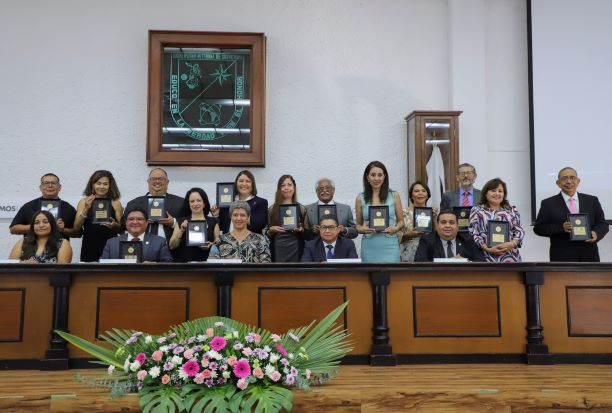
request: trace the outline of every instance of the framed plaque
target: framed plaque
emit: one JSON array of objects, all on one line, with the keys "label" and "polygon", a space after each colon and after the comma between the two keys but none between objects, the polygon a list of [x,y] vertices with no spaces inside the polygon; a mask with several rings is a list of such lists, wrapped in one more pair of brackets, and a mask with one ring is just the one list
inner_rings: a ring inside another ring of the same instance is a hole
[{"label": "framed plaque", "polygon": [[91,209],[92,209],[92,223],[97,224],[103,223],[111,221],[111,200],[107,198],[98,198],[93,201]]},{"label": "framed plaque", "polygon": [[298,228],[300,224],[299,205],[297,204],[281,204],[279,207],[279,214],[281,223],[281,227],[287,230],[294,230]]},{"label": "framed plaque", "polygon": [[369,228],[376,230],[378,232],[383,232],[389,225],[389,208],[387,204],[382,206],[369,206],[369,210],[368,214],[369,218]]},{"label": "framed plaque", "polygon": [[454,207],[453,209],[457,217],[458,228],[459,232],[468,232],[469,224],[469,220],[471,209],[471,207]]},{"label": "framed plaque", "polygon": [[149,220],[156,222],[166,217],[165,202],[165,197],[148,197],[148,211]]},{"label": "framed plaque", "polygon": [[232,202],[234,201],[235,197],[235,186],[234,182],[227,182],[223,183],[216,183],[216,199],[218,207],[229,207]]},{"label": "framed plaque", "polygon": [[325,219],[334,218],[337,222],[338,220],[336,210],[336,206],[337,205],[334,204],[330,205],[318,205],[318,223]]},{"label": "framed plaque", "polygon": [[433,209],[430,207],[414,207],[413,216],[413,226],[414,230],[420,231],[425,233],[429,233],[433,231]]},{"label": "framed plaque", "polygon": [[120,241],[120,254],[119,259],[136,259],[138,263],[142,262],[142,256],[143,246],[141,241],[136,242],[128,241]]},{"label": "framed plaque", "polygon": [[206,237],[207,233],[207,221],[203,220],[194,220],[192,221],[188,221],[187,227],[186,244],[188,246],[203,246],[207,241]]},{"label": "framed plaque", "polygon": [[146,158],[148,164],[165,165],[245,166],[264,166],[265,74],[265,35],[260,33],[196,32],[150,30],[149,35],[148,126],[147,153]]},{"label": "framed plaque", "polygon": [[570,241],[583,241],[591,239],[591,230],[589,218],[588,214],[568,214],[568,221],[571,223],[572,227],[570,234]]},{"label": "framed plaque", "polygon": [[488,239],[487,246],[492,247],[510,241],[509,226],[509,222],[505,221],[488,221]]},{"label": "framed plaque", "polygon": [[61,201],[60,199],[41,199],[40,202],[40,210],[49,212],[53,215],[56,220],[60,217],[60,213]]}]

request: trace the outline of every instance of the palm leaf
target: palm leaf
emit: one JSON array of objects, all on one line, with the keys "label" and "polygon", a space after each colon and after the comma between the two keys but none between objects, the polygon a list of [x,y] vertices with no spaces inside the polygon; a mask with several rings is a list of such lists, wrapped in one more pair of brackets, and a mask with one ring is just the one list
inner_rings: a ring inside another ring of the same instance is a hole
[{"label": "palm leaf", "polygon": [[97,345],[79,337],[63,331],[57,330],[55,332],[71,344],[80,349],[92,355],[98,359],[110,365],[123,369],[124,360],[118,358],[115,354],[115,352],[110,349]]}]

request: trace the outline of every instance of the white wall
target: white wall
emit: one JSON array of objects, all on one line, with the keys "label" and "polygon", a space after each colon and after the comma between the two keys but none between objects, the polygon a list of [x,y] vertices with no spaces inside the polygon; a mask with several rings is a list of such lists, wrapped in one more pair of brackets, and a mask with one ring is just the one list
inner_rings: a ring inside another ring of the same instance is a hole
[{"label": "white wall", "polygon": [[[38,196],[38,181],[41,174],[52,170],[63,179],[62,197],[76,205],[89,174],[102,168],[114,171],[125,201],[145,193],[148,167],[145,162],[147,62],[147,30],[156,29],[266,32],[267,44],[266,168],[254,169],[261,195],[272,200],[277,178],[286,172],[296,176],[301,203],[315,200],[313,186],[317,177],[326,175],[336,179],[338,201],[354,204],[366,163],[377,158],[385,163],[390,173],[392,187],[400,190],[405,204],[407,187],[405,115],[414,110],[461,110],[461,160],[476,164],[479,174],[478,185],[500,174],[509,184],[510,197],[523,213],[525,226],[529,224],[527,69],[525,2],[514,0],[228,0],[221,2],[202,0],[137,0],[79,1],[15,0],[4,2],[0,19],[0,55],[4,56],[0,69],[1,157],[6,177],[0,205],[20,203]],[[232,180],[239,168],[168,167],[171,193],[183,195],[191,186],[201,186],[214,195],[214,182]],[[523,252],[525,259],[547,260],[547,242],[529,233]],[[8,235],[8,217],[0,221],[0,249],[5,256],[18,237]],[[80,241],[72,241],[77,254]]]}]

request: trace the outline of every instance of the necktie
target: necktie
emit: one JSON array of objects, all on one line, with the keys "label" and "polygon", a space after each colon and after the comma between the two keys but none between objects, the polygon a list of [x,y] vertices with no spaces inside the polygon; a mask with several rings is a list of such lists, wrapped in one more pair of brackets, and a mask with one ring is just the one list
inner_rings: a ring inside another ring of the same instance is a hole
[{"label": "necktie", "polygon": [[333,251],[332,253],[333,246],[331,245],[327,245],[326,248],[327,248],[326,259],[333,259]]},{"label": "necktie", "polygon": [[452,243],[451,241],[447,241],[447,246],[446,250],[447,258],[451,258],[455,256],[454,255],[452,248]]},{"label": "necktie", "polygon": [[140,240],[140,238],[138,237],[134,237],[133,239],[132,237],[132,242],[139,242]]},{"label": "necktie", "polygon": [[156,222],[152,223],[148,226],[148,232],[149,234],[158,235],[158,232],[159,224]]},{"label": "necktie", "polygon": [[469,193],[464,191],[461,203],[461,207],[466,207],[470,206],[469,201]]},{"label": "necktie", "polygon": [[569,201],[569,207],[570,213],[574,214],[578,213],[578,210],[576,206],[576,202],[574,198],[570,196]]}]

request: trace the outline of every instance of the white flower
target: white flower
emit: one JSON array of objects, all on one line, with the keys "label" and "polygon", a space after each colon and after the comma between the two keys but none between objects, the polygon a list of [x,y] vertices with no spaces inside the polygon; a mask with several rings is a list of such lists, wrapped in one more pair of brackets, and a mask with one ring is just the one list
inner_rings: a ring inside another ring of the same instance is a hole
[{"label": "white flower", "polygon": [[188,375],[182,370],[184,369],[180,369],[179,372],[179,378],[180,378],[184,380],[188,379]]},{"label": "white flower", "polygon": [[210,350],[207,354],[209,355],[209,358],[217,360],[221,360],[222,358],[222,357],[218,352],[214,350]]},{"label": "white flower", "polygon": [[136,361],[130,364],[130,370],[133,372],[135,372],[139,370],[141,366],[140,362]]},{"label": "white flower", "polygon": [[288,356],[288,358],[292,360],[293,358],[294,360],[294,356],[293,353],[289,353]]},{"label": "white flower", "polygon": [[218,374],[217,371],[211,371],[211,378],[217,378]]},{"label": "white flower", "polygon": [[228,379],[231,375],[232,374],[228,371],[224,371],[222,374],[223,378]]},{"label": "white flower", "polygon": [[165,345],[160,347],[159,346],[159,350],[165,353],[167,353],[169,349],[167,345]]},{"label": "white flower", "polygon": [[271,350],[271,349],[269,345],[265,345],[263,348],[263,350],[269,353]]},{"label": "white flower", "polygon": [[171,361],[173,364],[178,365],[182,364],[183,359],[180,357],[176,355],[172,357]]},{"label": "white flower", "polygon": [[160,344],[164,343],[166,341],[166,337],[161,337],[157,339],[157,342]]},{"label": "white flower", "polygon": [[107,370],[108,375],[112,375],[115,369],[115,366],[114,365],[110,365]]},{"label": "white flower", "polygon": [[279,359],[279,355],[275,353],[271,353],[269,358],[271,363],[276,363]]},{"label": "white flower", "polygon": [[206,340],[207,336],[203,335],[201,335],[201,334],[197,336],[196,340],[199,342],[204,342]]},{"label": "white flower", "polygon": [[149,335],[145,337],[145,343],[148,344],[152,343],[153,342],[153,338]]},{"label": "white flower", "polygon": [[264,371],[265,369],[265,374],[268,375],[275,371],[275,367],[270,364],[268,364],[267,366],[266,364]]},{"label": "white flower", "polygon": [[239,334],[237,330],[234,330],[233,333],[234,338],[238,338],[239,336]]},{"label": "white flower", "polygon": [[127,372],[129,371],[130,364],[131,364],[129,359],[131,358],[127,357],[124,363],[124,371]]},{"label": "white flower", "polygon": [[158,377],[160,373],[160,368],[157,366],[153,366],[149,371],[149,375],[153,378],[154,378]]}]

